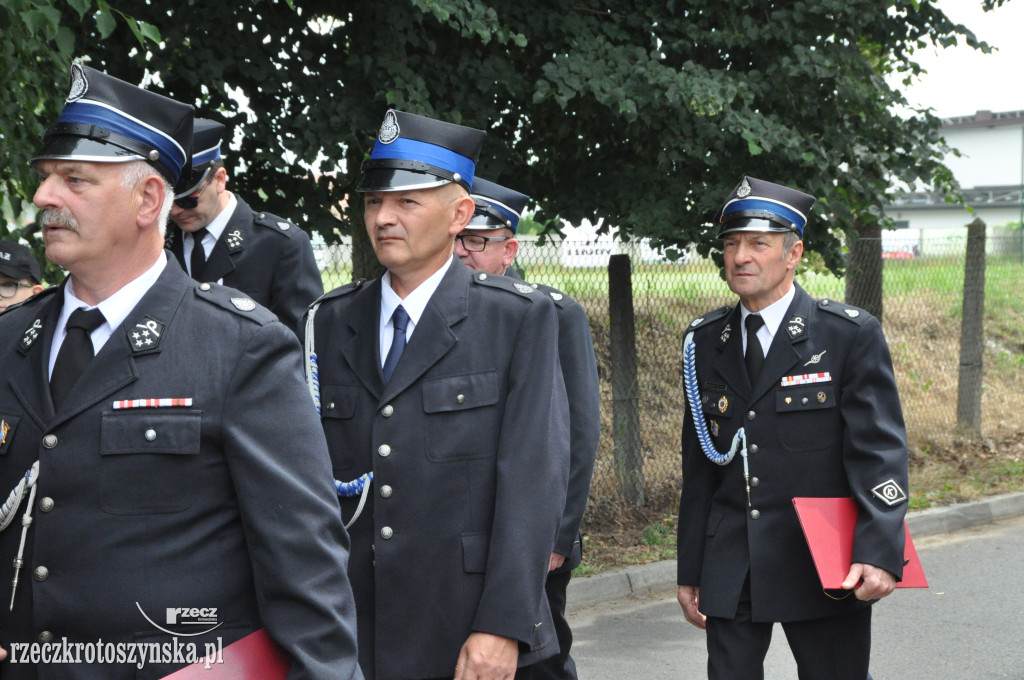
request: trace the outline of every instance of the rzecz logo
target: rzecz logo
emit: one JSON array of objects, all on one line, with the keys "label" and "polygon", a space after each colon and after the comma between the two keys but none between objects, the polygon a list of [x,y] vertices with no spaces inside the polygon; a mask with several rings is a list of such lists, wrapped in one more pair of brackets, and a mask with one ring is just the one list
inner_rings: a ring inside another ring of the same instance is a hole
[{"label": "rzecz logo", "polygon": [[177,626],[202,626],[203,630],[192,633],[170,630],[157,623],[144,612],[140,604],[136,601],[136,606],[149,623],[161,631],[178,636],[198,636],[209,632],[217,628],[221,625],[217,617],[217,608],[166,608],[166,624]]}]

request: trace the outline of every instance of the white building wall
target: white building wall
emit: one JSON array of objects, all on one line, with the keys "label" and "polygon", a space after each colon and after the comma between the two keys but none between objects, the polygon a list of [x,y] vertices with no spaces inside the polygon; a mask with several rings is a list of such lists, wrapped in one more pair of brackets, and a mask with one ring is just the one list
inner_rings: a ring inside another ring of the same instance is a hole
[{"label": "white building wall", "polygon": [[1024,124],[993,127],[942,130],[948,144],[962,153],[961,157],[950,155],[945,158],[945,163],[952,171],[962,187],[967,188],[991,186],[1021,185],[1024,167]]}]

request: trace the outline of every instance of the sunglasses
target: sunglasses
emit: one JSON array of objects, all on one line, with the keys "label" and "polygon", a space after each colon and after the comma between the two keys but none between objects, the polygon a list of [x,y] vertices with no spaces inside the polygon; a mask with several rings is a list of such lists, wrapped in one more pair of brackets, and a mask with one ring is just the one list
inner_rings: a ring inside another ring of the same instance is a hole
[{"label": "sunglasses", "polygon": [[192,193],[174,198],[174,204],[180,208],[187,210],[196,208],[199,198],[205,189],[207,188],[214,178],[213,168],[208,168],[203,177],[198,189]]}]

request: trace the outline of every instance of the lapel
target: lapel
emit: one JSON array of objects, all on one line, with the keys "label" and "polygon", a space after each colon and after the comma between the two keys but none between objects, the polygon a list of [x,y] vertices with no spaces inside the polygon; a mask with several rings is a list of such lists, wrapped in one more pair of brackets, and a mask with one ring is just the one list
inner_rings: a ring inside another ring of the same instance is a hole
[{"label": "lapel", "polygon": [[808,321],[814,302],[804,290],[794,283],[795,295],[781,323],[774,336],[759,377],[751,395],[751,403],[757,401],[775,385],[802,359],[809,345],[806,341],[809,335]]},{"label": "lapel", "polygon": [[717,333],[712,339],[719,354],[718,360],[714,362],[715,369],[724,383],[735,388],[740,395],[744,396],[749,393],[750,387],[743,359],[743,352],[740,308],[738,303],[731,313],[722,320],[715,329]]},{"label": "lapel", "polygon": [[[468,291],[471,281],[472,271],[457,258],[453,258],[452,264],[431,297],[390,380],[384,387],[381,401],[388,401],[414,383],[444,356],[454,348],[459,339],[452,328],[468,316]],[[374,346],[379,347],[379,342]]]},{"label": "lapel", "polygon": [[49,389],[48,366],[51,344],[63,302],[63,284],[50,294],[50,299],[43,304],[25,328],[18,351],[11,356],[8,364],[4,366],[4,373],[11,391],[21,403],[31,418],[41,427],[53,417],[53,407]]},{"label": "lapel", "polygon": [[204,273],[204,279],[208,281],[220,281],[235,270],[235,258],[239,257],[244,249],[245,243],[252,238],[253,221],[252,212],[249,206],[235,193],[237,203],[235,209],[224,230],[218,239],[208,259]]},{"label": "lapel", "polygon": [[[138,379],[137,357],[144,355],[158,354],[191,280],[185,272],[168,264],[161,275],[104,345],[72,389],[51,425],[56,426],[93,406]],[[147,331],[158,339],[153,345],[137,345],[134,337]],[[52,409],[47,388],[48,407]]]},{"label": "lapel", "polygon": [[[345,311],[348,323],[349,334],[339,342],[338,350],[358,379],[375,398],[379,400],[384,384],[379,357],[378,327],[380,311],[380,301],[381,279],[378,278],[352,294],[352,301]],[[334,342],[325,334],[321,334],[320,342]],[[323,355],[324,349],[317,352]]]}]

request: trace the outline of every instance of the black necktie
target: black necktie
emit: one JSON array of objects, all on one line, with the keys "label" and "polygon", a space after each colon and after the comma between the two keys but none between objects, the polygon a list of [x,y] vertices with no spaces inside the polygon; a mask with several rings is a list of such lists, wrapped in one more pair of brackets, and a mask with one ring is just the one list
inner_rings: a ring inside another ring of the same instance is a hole
[{"label": "black necktie", "polygon": [[207,228],[201,228],[192,233],[193,245],[190,257],[190,261],[191,277],[196,280],[201,281],[203,276],[206,264],[206,257],[204,248],[202,242],[207,232]]},{"label": "black necktie", "polygon": [[389,381],[402,354],[406,345],[406,334],[409,317],[407,313],[400,304],[395,310],[392,317],[394,329],[394,337],[383,366],[383,373],[386,381]]},{"label": "black necktie", "polygon": [[764,321],[760,314],[749,314],[745,320],[745,326],[747,333],[747,342],[745,354],[745,362],[749,378],[752,385],[755,383],[763,365],[764,361],[764,356],[762,346],[756,335],[760,327],[764,325]]},{"label": "black necktie", "polygon": [[94,355],[94,351],[90,334],[104,322],[104,316],[98,309],[88,310],[80,308],[72,312],[66,324],[67,333],[59,349],[50,380],[51,394],[57,411]]}]

